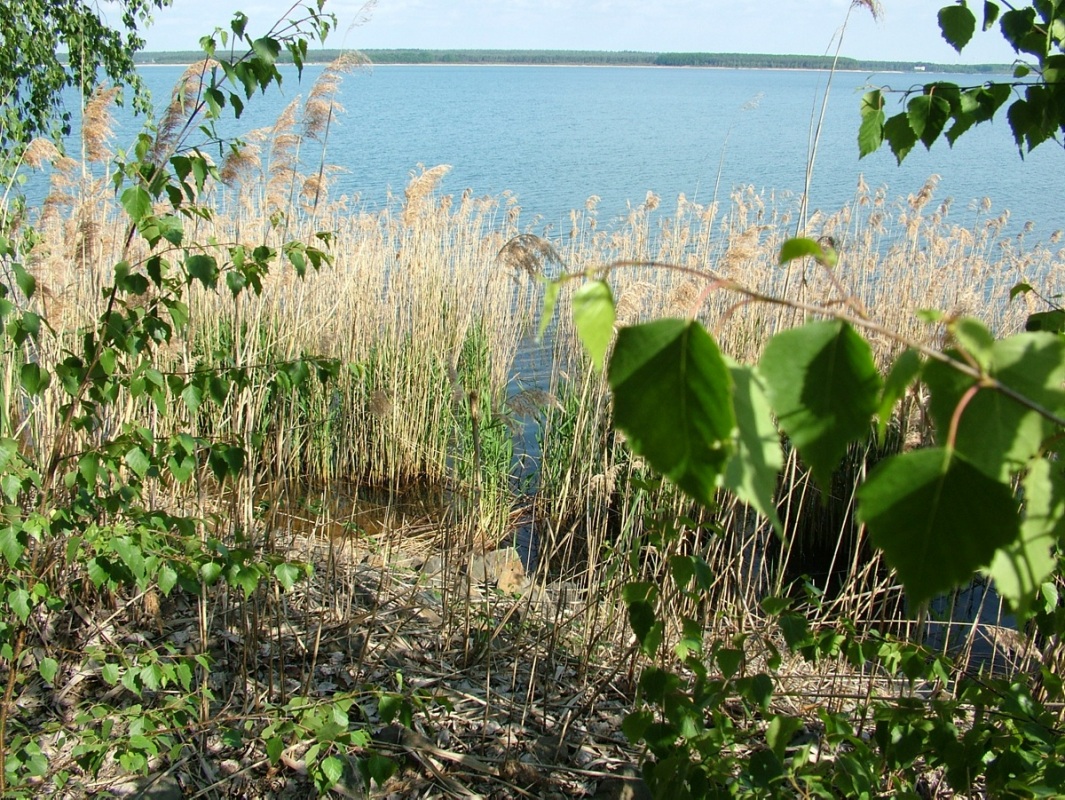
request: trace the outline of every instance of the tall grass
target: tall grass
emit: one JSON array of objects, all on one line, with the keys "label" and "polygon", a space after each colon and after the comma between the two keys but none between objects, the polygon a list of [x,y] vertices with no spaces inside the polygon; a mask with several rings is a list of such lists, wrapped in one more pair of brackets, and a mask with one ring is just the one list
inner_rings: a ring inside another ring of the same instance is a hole
[{"label": "tall grass", "polygon": [[[580,352],[561,297],[562,314],[542,342],[536,342],[544,269],[581,271],[616,262],[676,264],[707,276],[649,266],[620,268],[610,272],[622,324],[668,314],[701,318],[733,358],[750,361],[773,332],[794,321],[793,312],[746,302],[710,284],[716,274],[768,295],[783,293],[787,279],[776,258],[796,214],[797,200],[740,186],[722,203],[698,204],[681,197],[669,209],[652,193],[617,225],[601,225],[594,197],[571,215],[571,229],[549,240],[558,262],[534,252],[524,264],[499,256],[506,241],[529,232],[512,198],[443,194],[444,165],[416,170],[404,192],[380,212],[367,212],[354,200],[328,197],[329,169],[322,157],[328,84],[304,106],[291,105],[269,130],[257,132],[220,170],[226,181],[213,187],[216,213],[186,233],[222,262],[229,244],[276,245],[284,235],[313,243],[316,231],[331,231],[334,262],[301,282],[280,267],[264,278],[262,296],[192,289],[194,329],[165,349],[161,369],[181,371],[251,367],[252,380],[222,385],[225,413],[208,419],[177,402],[158,409],[147,423],[157,432],[182,429],[217,440],[240,437],[256,444],[246,484],[216,503],[231,503],[233,530],[260,526],[263,487],[282,479],[327,493],[354,484],[401,490],[414,485],[446,486],[456,508],[441,517],[438,544],[490,547],[509,540],[517,508],[527,503],[513,488],[515,430],[531,424],[538,430],[536,495],[531,498],[542,580],[565,576],[594,598],[572,622],[591,650],[627,635],[617,611],[597,602],[634,577],[658,580],[671,554],[698,552],[708,559],[715,576],[710,599],[700,610],[709,628],[757,618],[759,597],[803,574],[830,600],[826,608],[866,621],[901,612],[892,583],[852,520],[854,483],[884,452],[872,447],[851,452],[828,496],[815,491],[802,464],[791,454],[778,491],[787,535],[780,542],[753,512],[725,499],[715,512],[697,512],[671,487],[657,485],[611,430],[608,388]],[[1002,334],[1021,329],[1031,300],[1010,301],[1009,288],[1022,280],[1057,294],[1057,236],[1037,247],[1004,233],[1009,217],[978,210],[971,225],[955,224],[948,201],[937,200],[935,175],[917,193],[897,200],[862,183],[843,209],[811,212],[805,229],[835,242],[841,258],[835,272],[810,271],[799,289],[809,302],[848,306],[911,339],[941,344],[943,330],[918,319],[915,309],[977,314]],[[108,153],[97,130],[82,168],[54,156],[53,191],[40,213],[33,269],[43,290],[41,304],[59,333],[38,359],[56,364],[77,327],[103,312],[100,291],[123,247],[122,215],[99,177]],[[55,386],[35,407],[9,405],[3,410],[27,446],[48,447],[61,391]],[[308,354],[338,358],[345,366],[336,382],[306,381],[295,395],[277,392],[277,367]],[[931,436],[921,416],[921,397],[908,397],[888,449],[911,446]],[[548,368],[532,376],[514,376],[520,347],[535,348]],[[458,542],[447,532],[457,513],[471,535]],[[887,364],[898,345],[874,339],[878,357]],[[675,536],[652,534],[651,517],[666,518]],[[107,429],[133,421],[119,401]],[[9,388],[19,367],[6,355],[1,376]],[[177,503],[173,488],[160,487],[161,496]]]}]

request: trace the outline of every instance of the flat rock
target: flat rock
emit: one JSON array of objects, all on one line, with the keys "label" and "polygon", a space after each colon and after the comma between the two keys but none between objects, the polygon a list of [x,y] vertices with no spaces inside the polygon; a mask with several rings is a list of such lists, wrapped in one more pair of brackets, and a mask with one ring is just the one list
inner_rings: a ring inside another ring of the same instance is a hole
[{"label": "flat rock", "polygon": [[495,585],[501,591],[510,594],[521,592],[528,582],[520,556],[515,548],[507,547],[481,554],[475,554],[469,559],[468,574],[473,583]]}]

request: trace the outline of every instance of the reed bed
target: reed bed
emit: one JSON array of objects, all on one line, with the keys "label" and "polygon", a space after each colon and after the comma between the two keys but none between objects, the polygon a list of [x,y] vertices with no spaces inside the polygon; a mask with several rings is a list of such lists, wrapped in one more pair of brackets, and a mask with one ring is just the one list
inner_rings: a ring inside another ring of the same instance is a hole
[{"label": "reed bed", "polygon": [[[811,214],[804,235],[832,238],[841,257],[833,274],[811,265],[777,266],[780,244],[794,233],[795,200],[739,186],[726,200],[701,205],[681,197],[667,210],[652,192],[622,220],[600,221],[595,197],[571,215],[570,230],[552,235],[526,225],[514,198],[444,194],[445,165],[416,169],[405,191],[380,212],[367,211],[355,199],[331,197],[311,106],[289,108],[221,170],[227,182],[211,187],[215,213],[190,225],[185,238],[224,263],[233,244],[278,246],[285,238],[314,243],[317,231],[330,231],[332,263],[300,280],[280,266],[264,277],[261,296],[191,289],[191,327],[161,351],[160,371],[191,372],[250,368],[251,381],[225,385],[223,412],[207,416],[180,402],[156,409],[151,419],[135,418],[131,402],[116,402],[106,431],[137,421],[161,435],[182,430],[214,440],[247,440],[255,445],[243,484],[223,492],[204,478],[199,501],[219,511],[219,534],[255,531],[255,541],[268,544],[278,536],[264,511],[280,481],[286,494],[321,498],[327,510],[354,485],[384,488],[388,497],[431,486],[442,500],[418,527],[418,546],[428,552],[486,550],[513,542],[520,518],[535,538],[534,584],[569,581],[585,600],[561,627],[585,665],[630,658],[628,625],[616,600],[622,585],[633,580],[659,581],[672,554],[700,554],[712,568],[714,585],[702,603],[665,592],[667,616],[700,618],[709,637],[763,627],[759,599],[806,575],[825,616],[899,627],[908,615],[890,576],[853,522],[853,490],[859,477],[884,454],[928,439],[919,396],[908,397],[887,446],[854,449],[827,497],[814,488],[794,453],[789,455],[778,493],[787,536],[781,542],[752,511],[723,496],[717,509],[700,510],[654,478],[611,429],[608,388],[582,355],[566,311],[571,284],[563,290],[559,315],[542,341],[535,338],[543,298],[540,278],[628,261],[608,273],[623,325],[664,315],[699,317],[734,359],[753,361],[772,332],[796,321],[795,312],[739,298],[712,285],[718,275],[761,293],[856,310],[911,340],[943,344],[943,332],[913,313],[922,307],[979,316],[1001,334],[1020,330],[1034,300],[1009,300],[1009,287],[1024,280],[1051,296],[1060,293],[1058,235],[1029,246],[1026,233],[1007,235],[1008,216],[978,210],[971,225],[954,223],[949,201],[937,199],[935,176],[914,195],[894,201],[885,189],[860,185],[847,208]],[[103,312],[101,291],[126,242],[122,216],[100,175],[109,154],[97,139],[82,166],[53,157],[52,193],[40,212],[32,268],[43,290],[38,301],[57,333],[34,355],[42,365],[58,363],[77,329]],[[57,435],[59,387],[29,407],[16,399],[18,359],[4,354],[5,414],[29,445],[48,448]],[[310,354],[337,359],[345,366],[336,381],[307,380],[293,393],[280,391],[278,367]],[[401,552],[412,528],[399,520],[374,539],[388,553]],[[500,256],[514,236],[540,234],[524,260]],[[942,647],[970,652],[976,643],[975,627],[959,626],[960,639],[943,638]],[[189,503],[176,487],[159,485],[159,503]],[[899,350],[898,342],[872,338],[883,364]],[[361,526],[352,524],[344,535],[359,539]]]}]

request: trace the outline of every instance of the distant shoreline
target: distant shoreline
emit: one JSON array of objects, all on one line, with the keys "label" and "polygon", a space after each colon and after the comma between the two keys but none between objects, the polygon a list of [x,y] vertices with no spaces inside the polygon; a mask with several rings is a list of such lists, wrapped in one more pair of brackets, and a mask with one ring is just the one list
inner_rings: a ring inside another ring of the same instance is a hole
[{"label": "distant shoreline", "polygon": [[[409,49],[369,49],[359,51],[375,66],[567,66],[652,67],[789,70],[831,70],[834,64],[837,71],[913,74],[946,73],[987,74],[1009,73],[1012,67],[1005,64],[942,64],[929,62],[873,61],[825,56],[729,53],[702,53],[621,51],[509,50],[431,50]],[[164,66],[187,65],[203,58],[203,53],[198,51],[153,51],[134,54],[137,66]],[[346,51],[324,49],[307,54],[306,64],[329,64]],[[287,53],[282,53],[279,63],[292,63]]]}]

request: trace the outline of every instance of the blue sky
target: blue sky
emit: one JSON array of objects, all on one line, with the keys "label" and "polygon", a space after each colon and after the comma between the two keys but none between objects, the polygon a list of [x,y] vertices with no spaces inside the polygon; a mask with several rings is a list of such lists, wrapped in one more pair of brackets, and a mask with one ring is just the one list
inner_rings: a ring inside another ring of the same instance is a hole
[{"label": "blue sky", "polygon": [[[340,30],[328,45],[358,49],[411,47],[418,48],[508,48],[786,53],[821,54],[833,49],[835,36],[846,20],[851,0],[379,0],[368,10],[362,0],[328,0],[326,9],[338,15]],[[882,19],[874,21],[866,9],[853,9],[845,31],[842,53],[851,57],[949,63],[1013,61],[1013,54],[997,32],[978,34],[960,57],[939,36],[935,12],[950,0],[882,0]],[[199,36],[227,23],[235,10],[245,11],[255,25],[264,26],[287,13],[292,4],[278,0],[173,0],[173,7],[157,12],[155,25],[147,32],[149,49],[195,49]]]}]

